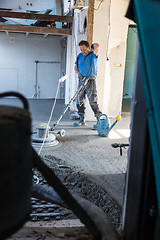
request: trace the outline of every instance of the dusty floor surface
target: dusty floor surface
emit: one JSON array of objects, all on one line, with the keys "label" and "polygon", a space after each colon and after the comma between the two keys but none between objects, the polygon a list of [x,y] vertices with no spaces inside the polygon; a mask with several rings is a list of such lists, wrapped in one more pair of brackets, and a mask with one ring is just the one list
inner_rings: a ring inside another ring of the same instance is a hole
[{"label": "dusty floor surface", "polygon": [[[62,239],[69,240],[89,240],[93,239],[93,238],[84,226],[78,227],[73,226],[71,225],[70,227],[55,227],[54,224],[48,225],[41,224],[37,226],[33,226],[33,223],[32,226],[27,226],[23,228],[19,231],[13,235],[9,238],[6,240],[19,240],[17,239],[24,240],[64,240]],[[61,226],[64,224],[62,222],[62,224]]]},{"label": "dusty floor surface", "polygon": [[[109,195],[101,188],[92,183],[87,181],[83,174],[77,171],[76,167],[72,167],[68,166],[65,162],[60,159],[57,159],[50,155],[43,158],[44,162],[51,168],[71,194],[75,194],[90,201],[100,208],[112,222],[115,227],[118,228],[120,227],[120,214],[121,216],[120,209],[116,205]],[[32,215],[33,213],[32,221],[42,221],[55,220],[76,219],[77,217],[69,210],[63,207],[59,207],[55,205],[52,210],[50,205],[46,210],[51,209],[55,214],[55,216],[49,217],[44,216],[43,218],[37,217],[37,212],[40,216],[40,207],[37,209],[33,206],[40,204],[39,206],[42,206],[42,205],[34,199],[34,201],[32,201],[33,209]],[[44,185],[49,186],[45,180],[39,171],[34,171],[35,175],[38,177],[40,185]]]},{"label": "dusty floor surface", "polygon": [[[55,204],[51,204],[46,202],[39,199],[32,198],[32,210],[31,215],[28,222],[26,222],[25,226],[11,237],[7,240],[15,240],[19,239],[23,240],[32,239],[39,240],[62,239],[88,240],[93,238],[81,222],[76,217],[71,210],[59,206]],[[116,205],[110,196],[102,189],[91,182],[88,182],[86,178],[78,171],[76,167],[71,167],[63,161],[52,156],[48,154],[48,156],[43,157],[43,161],[52,169],[59,178],[64,185],[71,193],[82,197],[88,200],[93,203],[101,209],[112,223],[119,232],[121,228],[121,216],[120,209]],[[34,178],[36,182],[38,178],[38,185],[48,186],[48,184],[41,174],[41,173],[34,169]],[[59,224],[59,229],[55,226]]]},{"label": "dusty floor surface", "polygon": [[[58,146],[50,147],[44,147],[41,152],[40,156],[50,155],[58,159],[58,158],[62,160],[71,167],[75,167],[87,177],[88,179],[102,188],[122,207],[123,205],[123,200],[125,181],[125,176],[127,164],[127,154],[128,148],[122,150],[124,155],[120,156],[119,149],[112,148],[111,144],[116,143],[128,143],[130,134],[130,112],[122,113],[122,118],[111,131],[108,137],[99,137],[96,131],[90,130],[95,122],[87,122],[86,126],[77,128],[73,127],[73,121],[70,120],[69,115],[69,111],[67,111],[57,128],[58,129],[65,129],[66,134],[63,138],[56,134],[56,137],[59,142]],[[54,100],[48,99],[29,99],[29,110],[31,114],[33,129],[39,124],[48,122]],[[58,100],[50,123],[50,127],[57,121],[66,107],[63,100]],[[16,99],[1,99],[1,104],[22,107],[22,105],[20,101]],[[110,123],[114,122],[115,118],[110,118]],[[38,153],[40,148],[35,148]]]},{"label": "dusty floor surface", "polygon": [[[114,143],[128,143],[130,131],[129,129],[130,121],[130,114],[123,114],[122,119],[114,128],[110,133],[108,137],[99,137],[96,131],[90,130],[95,122],[87,122],[86,126],[77,128],[73,127],[73,121],[69,120],[69,115],[67,112],[65,116],[61,121],[57,129],[65,129],[66,133],[63,138],[56,134],[56,138],[59,142],[59,144],[53,147],[46,147],[44,146],[40,154],[41,157],[51,158],[49,160],[53,163],[55,159],[57,160],[56,164],[58,164],[58,159],[60,159],[64,165],[74,170],[84,176],[90,184],[91,193],[97,198],[95,193],[96,193],[100,190],[106,192],[108,196],[112,198],[114,202],[119,209],[123,207],[123,202],[125,182],[125,177],[127,166],[127,153],[128,149],[123,149],[123,154],[121,157],[120,154],[119,149],[115,149],[110,146]],[[30,110],[32,119],[33,129],[40,123],[48,122],[49,117],[53,101],[49,100],[36,100],[34,99],[29,101]],[[56,106],[55,113],[50,123],[51,127],[57,120],[65,107],[63,101],[59,101]],[[81,186],[83,190],[83,195],[86,190],[85,186]],[[39,147],[35,147],[37,154],[39,151]],[[104,195],[101,191],[100,200]],[[6,104],[10,101],[13,106],[13,100],[9,100]],[[110,119],[112,124],[115,119]],[[100,188],[97,191],[95,188],[96,186]],[[16,101],[14,105],[18,105]],[[107,204],[104,199],[105,206]],[[37,239],[44,239],[42,238],[34,238]],[[119,222],[119,216],[117,218]]]},{"label": "dusty floor surface", "polygon": [[[129,117],[127,116],[119,122],[111,132],[107,138],[101,137],[98,136],[96,131],[91,130],[93,122],[88,122],[87,125],[88,126],[75,128],[72,126],[73,122],[71,121],[62,122],[59,126],[59,129],[64,128],[66,132],[66,134],[63,138],[59,136],[55,136],[59,142],[59,145],[49,148],[43,148],[40,154],[41,156],[50,155],[58,159],[62,160],[71,167],[76,167],[79,171],[85,175],[88,180],[94,183],[102,188],[116,201],[118,205],[122,207],[123,203],[123,198],[125,181],[125,177],[127,162],[127,154],[128,148],[124,149],[121,157],[119,149],[115,149],[110,145],[116,142],[117,143],[128,143],[128,137],[129,131],[128,127],[129,123]],[[36,148],[37,152],[39,151],[39,148]],[[113,122],[113,119],[110,120]]]}]

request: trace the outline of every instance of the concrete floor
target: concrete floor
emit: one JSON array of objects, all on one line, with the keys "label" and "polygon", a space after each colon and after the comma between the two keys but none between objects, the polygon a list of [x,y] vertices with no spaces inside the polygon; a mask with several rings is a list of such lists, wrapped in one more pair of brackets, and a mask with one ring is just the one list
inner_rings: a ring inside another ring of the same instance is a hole
[{"label": "concrete floor", "polygon": [[[123,154],[121,157],[120,154],[119,149],[115,149],[110,145],[113,143],[128,143],[128,140],[130,133],[129,127],[130,123],[130,113],[123,113],[121,121],[112,129],[108,137],[99,137],[96,131],[90,130],[95,122],[87,122],[87,126],[74,128],[73,125],[73,121],[69,117],[69,112],[68,110],[60,123],[57,129],[65,129],[66,134],[63,138],[57,135],[55,136],[59,142],[58,145],[50,147],[43,147],[40,156],[52,155],[65,161],[70,167],[74,166],[90,180],[102,188],[122,207],[123,203],[123,199],[126,169],[127,163],[127,149],[123,149]],[[28,100],[30,113],[31,113],[33,128],[40,123],[47,123],[48,121],[54,100],[43,100],[31,99]],[[65,108],[64,101],[58,99],[50,126],[52,126],[58,119]],[[1,99],[0,104],[3,105],[22,106],[21,102],[16,99]],[[112,124],[115,119],[110,119]],[[37,153],[40,149],[36,147]]]}]

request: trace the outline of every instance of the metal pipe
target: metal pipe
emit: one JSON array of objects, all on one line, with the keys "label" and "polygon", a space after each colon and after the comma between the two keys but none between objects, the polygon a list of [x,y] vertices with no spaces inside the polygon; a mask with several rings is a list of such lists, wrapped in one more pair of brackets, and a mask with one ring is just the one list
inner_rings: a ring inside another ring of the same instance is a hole
[{"label": "metal pipe", "polygon": [[38,98],[38,65],[37,65],[39,62],[40,61],[35,61],[36,65],[36,81],[34,88],[35,86],[35,92],[34,97]]}]

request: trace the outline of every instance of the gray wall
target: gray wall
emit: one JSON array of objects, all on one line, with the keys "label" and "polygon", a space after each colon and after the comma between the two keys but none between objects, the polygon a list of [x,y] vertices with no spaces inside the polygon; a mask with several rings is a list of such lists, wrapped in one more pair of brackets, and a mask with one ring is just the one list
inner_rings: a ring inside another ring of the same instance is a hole
[{"label": "gray wall", "polygon": [[[0,92],[14,90],[12,91],[17,91],[29,98],[33,97],[35,93],[35,85],[37,80],[38,86],[38,97],[43,98],[54,98],[56,93],[58,83],[58,79],[62,76],[61,69],[61,42],[62,38],[59,36],[49,36],[45,38],[41,35],[30,34],[27,38],[25,34],[18,34],[10,33],[8,37],[5,33],[0,33]],[[37,78],[36,77],[36,65],[35,60],[47,62],[53,62],[55,61],[59,63],[39,63],[37,67]]]},{"label": "gray wall", "polygon": [[54,0],[44,0],[46,1],[38,0],[1,0],[0,3],[0,8],[9,8],[15,10],[15,9],[24,10],[29,10],[42,11],[48,9],[56,8],[56,1]]}]

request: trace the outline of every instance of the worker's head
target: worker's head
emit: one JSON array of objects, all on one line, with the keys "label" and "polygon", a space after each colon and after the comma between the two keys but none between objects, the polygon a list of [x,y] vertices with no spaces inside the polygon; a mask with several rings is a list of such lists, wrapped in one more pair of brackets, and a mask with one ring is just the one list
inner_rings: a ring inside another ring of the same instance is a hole
[{"label": "worker's head", "polygon": [[90,47],[88,42],[84,40],[83,40],[79,42],[79,46],[82,54],[85,56],[87,56],[88,55],[90,51]]}]

